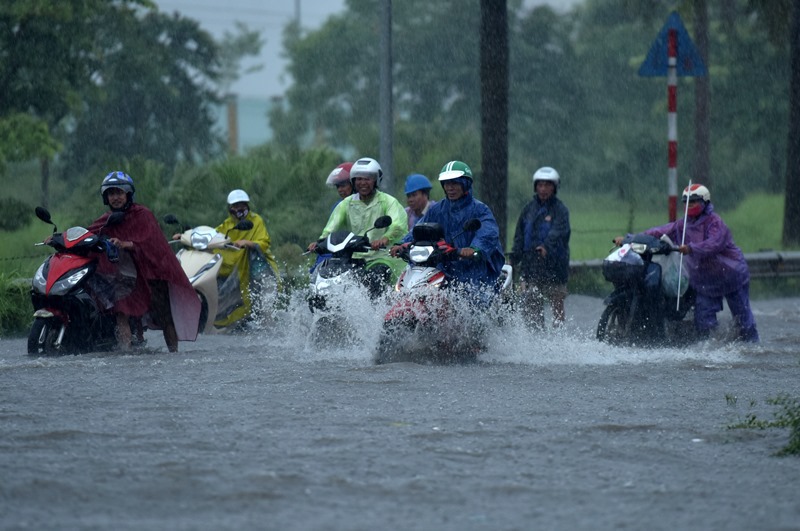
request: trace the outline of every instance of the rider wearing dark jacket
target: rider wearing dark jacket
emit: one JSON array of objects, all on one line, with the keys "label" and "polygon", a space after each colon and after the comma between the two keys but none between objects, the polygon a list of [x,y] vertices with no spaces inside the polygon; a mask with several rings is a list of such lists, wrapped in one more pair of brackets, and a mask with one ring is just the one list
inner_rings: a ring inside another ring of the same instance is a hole
[{"label": "rider wearing dark jacket", "polygon": [[[488,206],[474,198],[472,192],[473,177],[470,167],[460,161],[451,161],[444,166],[439,175],[446,197],[430,207],[418,223],[428,222],[440,224],[444,228],[445,240],[459,249],[459,255],[467,260],[453,260],[441,263],[439,267],[448,277],[482,291],[487,286],[495,287],[505,261],[499,237],[499,228],[494,216]],[[475,231],[463,231],[464,223],[472,219],[481,220],[481,227]],[[403,238],[402,243],[412,242],[412,231]],[[396,254],[398,247],[394,247],[392,254]],[[478,259],[470,259],[477,253]]]},{"label": "rider wearing dark jacket", "polygon": [[519,268],[522,283],[521,287],[528,311],[532,323],[540,328],[544,325],[544,299],[548,299],[552,307],[555,327],[564,322],[564,302],[569,272],[569,241],[571,233],[568,209],[557,196],[557,191],[560,184],[560,176],[552,167],[542,167],[533,174],[534,198],[525,206],[517,222],[512,252],[515,267]]}]

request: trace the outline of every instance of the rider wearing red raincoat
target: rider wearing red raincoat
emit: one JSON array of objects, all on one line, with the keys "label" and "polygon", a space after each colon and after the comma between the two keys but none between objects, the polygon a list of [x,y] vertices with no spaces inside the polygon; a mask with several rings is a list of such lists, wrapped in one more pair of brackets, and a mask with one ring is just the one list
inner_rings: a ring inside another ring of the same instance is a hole
[{"label": "rider wearing red raincoat", "polygon": [[154,215],[149,209],[133,201],[135,191],[133,180],[123,172],[117,171],[106,176],[101,186],[101,193],[104,203],[110,207],[110,211],[95,220],[89,228],[92,233],[101,229],[112,212],[121,211],[125,213],[124,221],[104,227],[103,232],[114,245],[130,253],[136,266],[137,276],[136,286],[131,294],[115,302],[114,309],[117,313],[118,340],[122,349],[130,348],[131,335],[128,317],[142,318],[149,311],[154,325],[163,329],[165,341],[170,352],[177,352],[179,340],[194,341],[197,336],[201,303],[162,232]]}]

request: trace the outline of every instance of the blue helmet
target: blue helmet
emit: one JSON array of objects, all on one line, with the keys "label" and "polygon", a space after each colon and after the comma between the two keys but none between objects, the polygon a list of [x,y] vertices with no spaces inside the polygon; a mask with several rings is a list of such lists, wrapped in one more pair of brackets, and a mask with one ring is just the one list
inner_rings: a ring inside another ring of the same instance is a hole
[{"label": "blue helmet", "polygon": [[101,187],[101,194],[105,205],[109,205],[106,193],[108,189],[117,188],[125,191],[128,198],[128,203],[132,203],[135,192],[134,180],[128,175],[121,171],[115,171],[108,174],[103,180]]},{"label": "blue helmet", "polygon": [[416,173],[409,175],[406,179],[404,194],[408,195],[419,190],[431,190],[432,186],[428,178],[421,174]]}]

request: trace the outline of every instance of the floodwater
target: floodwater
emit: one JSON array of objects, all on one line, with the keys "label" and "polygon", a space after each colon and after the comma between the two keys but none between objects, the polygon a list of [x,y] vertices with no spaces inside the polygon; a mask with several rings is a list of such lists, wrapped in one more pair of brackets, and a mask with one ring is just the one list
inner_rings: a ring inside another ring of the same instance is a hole
[{"label": "floodwater", "polygon": [[790,441],[788,429],[748,430],[727,428],[751,415],[771,421],[778,410],[766,401],[783,393],[800,399],[800,297],[753,302],[763,343],[750,346],[711,341],[682,349],[619,348],[598,343],[592,336],[603,305],[600,299],[570,295],[567,301],[569,322],[562,332],[531,333],[512,319],[492,334],[489,349],[475,365],[433,366],[403,363],[374,366],[371,361],[382,311],[364,303],[349,310],[363,332],[352,347],[330,348],[311,332],[308,310],[299,303],[276,315],[274,322],[243,335],[201,336],[196,343],[182,343],[180,353],[168,354],[158,333],[148,332],[148,348],[131,355],[103,353],[57,358],[28,358],[23,339],[0,339],[0,529],[215,529],[340,530],[714,529],[737,530],[800,529],[800,458],[772,455]]}]

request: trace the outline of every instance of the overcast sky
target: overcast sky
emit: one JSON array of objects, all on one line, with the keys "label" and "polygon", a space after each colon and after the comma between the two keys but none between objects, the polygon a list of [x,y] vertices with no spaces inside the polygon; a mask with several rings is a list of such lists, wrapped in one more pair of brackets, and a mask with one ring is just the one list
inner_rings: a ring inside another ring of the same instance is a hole
[{"label": "overcast sky", "polygon": [[[184,16],[200,21],[201,26],[217,38],[221,38],[225,31],[234,33],[236,20],[245,23],[249,29],[262,32],[263,44],[261,57],[243,62],[244,69],[258,63],[265,65],[263,70],[246,75],[233,85],[232,91],[243,97],[267,98],[282,94],[289,86],[288,80],[283,79],[286,62],[281,56],[282,31],[286,24],[295,17],[299,6],[301,24],[304,29],[316,29],[332,14],[340,12],[344,9],[345,0],[155,0],[161,11],[169,13],[177,11]],[[571,5],[579,0],[526,0],[525,3],[531,5],[549,3],[560,8]]]}]

